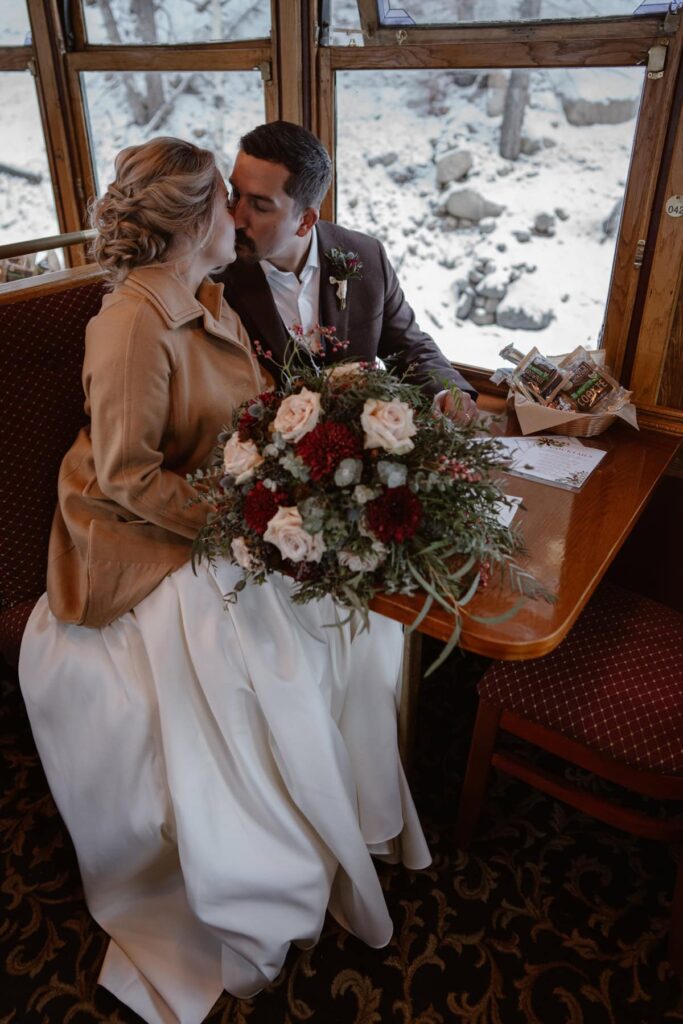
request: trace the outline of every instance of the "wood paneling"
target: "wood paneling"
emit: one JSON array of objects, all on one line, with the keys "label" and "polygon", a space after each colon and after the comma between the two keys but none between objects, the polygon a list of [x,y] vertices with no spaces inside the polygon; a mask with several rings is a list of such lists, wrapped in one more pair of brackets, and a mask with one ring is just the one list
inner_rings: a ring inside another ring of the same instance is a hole
[{"label": "wood paneling", "polygon": [[683,281],[679,281],[678,299],[671,329],[658,399],[662,405],[683,410]]},{"label": "wood paneling", "polygon": [[120,47],[114,46],[90,47],[84,51],[66,54],[66,58],[69,69],[76,72],[89,71],[133,71],[248,70],[258,67],[261,61],[271,59],[271,48],[269,42],[262,45],[221,44],[201,46],[148,46]]},{"label": "wood paneling", "polygon": [[666,201],[671,195],[683,194],[683,82],[679,81],[670,127],[669,162],[665,180],[659,191],[658,220],[652,233],[653,255],[631,378],[631,386],[639,403],[683,409],[683,344],[681,320],[681,290],[683,286],[683,217],[673,217],[666,213]]},{"label": "wood paneling", "polygon": [[32,47],[18,46],[16,47],[0,47],[0,72],[5,71],[19,71],[26,70],[33,55]]}]

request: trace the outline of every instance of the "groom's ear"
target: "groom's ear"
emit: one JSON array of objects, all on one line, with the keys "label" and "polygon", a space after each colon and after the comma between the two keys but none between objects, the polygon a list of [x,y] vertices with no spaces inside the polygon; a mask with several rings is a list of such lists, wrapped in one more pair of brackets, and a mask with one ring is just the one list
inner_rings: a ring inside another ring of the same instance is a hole
[{"label": "groom's ear", "polygon": [[303,210],[301,214],[299,227],[296,233],[298,236],[305,237],[313,228],[319,219],[319,210],[309,207]]}]

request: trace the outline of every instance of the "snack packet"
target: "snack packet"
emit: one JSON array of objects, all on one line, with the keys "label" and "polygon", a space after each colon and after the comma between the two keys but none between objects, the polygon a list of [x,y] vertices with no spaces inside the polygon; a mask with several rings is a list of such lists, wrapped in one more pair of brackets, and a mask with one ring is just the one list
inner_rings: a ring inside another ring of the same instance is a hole
[{"label": "snack packet", "polygon": [[580,346],[563,361],[561,368],[564,374],[564,378],[549,397],[550,402],[561,401],[562,405],[554,406],[564,408],[568,402],[569,408],[580,413],[613,412],[627,403],[632,393],[627,391],[601,366]]},{"label": "snack packet", "polygon": [[530,400],[545,405],[561,387],[565,379],[565,375],[554,362],[541,354],[534,346],[519,363],[513,372],[512,379],[515,387]]}]

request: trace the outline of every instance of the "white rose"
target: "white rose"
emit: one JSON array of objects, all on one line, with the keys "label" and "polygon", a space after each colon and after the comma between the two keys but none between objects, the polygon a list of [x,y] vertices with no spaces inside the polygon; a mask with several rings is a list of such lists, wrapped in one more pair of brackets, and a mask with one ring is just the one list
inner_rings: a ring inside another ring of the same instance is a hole
[{"label": "white rose", "polygon": [[347,567],[353,572],[371,572],[375,570],[386,557],[386,546],[377,540],[372,546],[372,550],[365,555],[361,555],[348,551],[344,549],[339,551],[337,556],[340,565]]},{"label": "white rose", "polygon": [[239,566],[246,570],[259,569],[262,564],[259,559],[255,558],[250,549],[244,537],[236,537],[231,543],[231,549],[233,557]]},{"label": "white rose", "polygon": [[283,439],[287,441],[297,441],[317,425],[320,414],[320,395],[303,387],[300,392],[289,396],[283,400],[273,422],[273,429],[280,433]]},{"label": "white rose", "polygon": [[252,477],[254,468],[264,461],[255,444],[252,440],[240,441],[237,432],[234,432],[225,445],[224,452],[224,467],[225,473],[234,476],[238,485]]},{"label": "white rose", "polygon": [[293,562],[310,561],[319,562],[326,549],[321,533],[311,534],[303,529],[301,515],[296,507],[287,507],[281,506],[269,522],[264,535],[265,540],[275,545],[280,551],[283,557]]},{"label": "white rose", "polygon": [[413,410],[404,402],[397,399],[387,402],[377,399],[366,399],[360,421],[365,433],[365,448],[381,448],[398,455],[408,453],[414,446],[410,438],[418,432],[413,422]]}]

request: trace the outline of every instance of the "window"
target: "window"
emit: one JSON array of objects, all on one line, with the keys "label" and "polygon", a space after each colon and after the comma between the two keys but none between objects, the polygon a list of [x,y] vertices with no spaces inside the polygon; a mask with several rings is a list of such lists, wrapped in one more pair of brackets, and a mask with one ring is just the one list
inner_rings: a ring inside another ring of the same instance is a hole
[{"label": "window", "polygon": [[522,351],[534,345],[551,355],[579,345],[604,345],[613,373],[620,374],[629,338],[643,250],[655,198],[655,185],[676,79],[679,44],[673,45],[678,20],[643,0],[457,0],[357,0],[357,19],[350,0],[334,0],[323,36],[328,45],[320,51],[320,134],[335,153],[335,195],[325,204],[324,215],[383,238],[422,327],[434,335],[451,360],[488,370],[502,363],[497,352],[510,341]]}]

